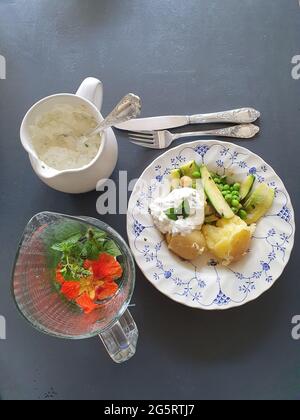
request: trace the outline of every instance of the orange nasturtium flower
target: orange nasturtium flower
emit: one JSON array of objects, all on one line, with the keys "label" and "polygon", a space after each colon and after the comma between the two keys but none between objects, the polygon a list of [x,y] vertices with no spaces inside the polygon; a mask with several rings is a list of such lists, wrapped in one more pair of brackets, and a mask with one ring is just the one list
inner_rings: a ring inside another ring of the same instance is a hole
[{"label": "orange nasturtium flower", "polygon": [[75,300],[79,296],[80,292],[80,284],[79,282],[69,281],[65,281],[62,286],[61,291],[61,292],[67,299],[71,300]]},{"label": "orange nasturtium flower", "polygon": [[90,271],[91,276],[83,277],[77,281],[66,281],[61,271],[62,269],[62,264],[58,264],[56,271],[56,282],[61,285],[61,293],[68,299],[76,302],[81,307],[85,314],[88,314],[100,306],[94,302],[104,300],[112,296],[117,292],[119,287],[115,281],[121,277],[123,273],[122,267],[117,260],[113,256],[104,253],[99,256],[98,260],[94,261],[85,260],[84,264],[84,268]]},{"label": "orange nasturtium flower", "polygon": [[94,303],[94,302],[89,296],[86,292],[76,299],[76,303],[82,308],[85,314],[89,314],[94,310],[99,307],[98,305]]},{"label": "orange nasturtium flower", "polygon": [[112,256],[108,254],[104,253],[99,256],[98,260],[92,261],[86,260],[83,266],[87,269],[92,269],[93,274],[95,279],[103,280],[108,281],[113,281],[120,278],[122,276],[123,272],[122,268],[118,261]]},{"label": "orange nasturtium flower", "polygon": [[99,286],[96,291],[96,295],[98,300],[103,300],[113,296],[118,290],[119,287],[118,286],[115,282],[106,282],[103,286]]}]

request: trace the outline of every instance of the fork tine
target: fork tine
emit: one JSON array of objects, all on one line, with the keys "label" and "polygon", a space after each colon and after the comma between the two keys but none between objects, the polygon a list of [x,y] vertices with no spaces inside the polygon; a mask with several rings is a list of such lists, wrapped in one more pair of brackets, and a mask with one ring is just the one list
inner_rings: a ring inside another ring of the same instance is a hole
[{"label": "fork tine", "polygon": [[129,132],[128,135],[131,136],[141,138],[147,138],[152,139],[153,137],[153,133],[149,132]]},{"label": "fork tine", "polygon": [[132,131],[128,133],[135,134],[142,134],[146,135],[153,136],[154,132],[155,131],[146,130],[142,131],[144,130],[140,130],[136,131]]},{"label": "fork tine", "polygon": [[149,132],[148,133],[142,132],[129,132],[128,134],[129,138],[133,139],[134,140],[149,142],[154,142],[155,140],[154,134]]},{"label": "fork tine", "polygon": [[138,143],[146,144],[149,145],[153,145],[154,143],[154,141],[140,138],[134,137],[129,137],[129,139]]},{"label": "fork tine", "polygon": [[153,149],[155,148],[154,143],[146,143],[139,141],[135,141],[131,140],[130,142],[133,144],[134,144],[141,147],[149,148]]}]

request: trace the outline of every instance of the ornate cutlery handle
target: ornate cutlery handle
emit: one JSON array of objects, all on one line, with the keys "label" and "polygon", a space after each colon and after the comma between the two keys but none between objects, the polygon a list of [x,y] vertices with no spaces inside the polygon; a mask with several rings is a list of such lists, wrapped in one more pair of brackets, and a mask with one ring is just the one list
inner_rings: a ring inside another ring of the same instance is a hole
[{"label": "ornate cutlery handle", "polygon": [[260,116],[260,112],[252,108],[243,108],[239,109],[216,113],[195,115],[190,117],[190,124],[213,123],[234,123],[243,124],[255,122]]},{"label": "ornate cutlery handle", "polygon": [[89,135],[97,134],[98,132],[103,131],[107,128],[112,126],[117,125],[130,120],[140,115],[141,109],[141,99],[137,96],[131,93],[123,98],[113,110],[98,127],[95,128]]},{"label": "ornate cutlery handle", "polygon": [[231,127],[215,130],[195,132],[184,133],[174,134],[173,137],[173,141],[180,138],[191,137],[214,136],[221,137],[225,137],[245,139],[253,138],[257,134],[259,133],[260,129],[258,126],[251,124],[245,124],[243,125],[238,125]]}]

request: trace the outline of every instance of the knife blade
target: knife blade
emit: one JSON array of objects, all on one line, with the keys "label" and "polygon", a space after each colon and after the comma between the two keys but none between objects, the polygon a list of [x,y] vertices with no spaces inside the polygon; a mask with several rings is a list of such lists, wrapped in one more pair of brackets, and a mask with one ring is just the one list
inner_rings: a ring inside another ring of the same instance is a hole
[{"label": "knife blade", "polygon": [[214,113],[189,116],[164,116],[139,119],[133,119],[127,122],[114,126],[120,130],[133,131],[144,131],[163,130],[180,127],[191,124],[223,123],[247,124],[255,122],[260,116],[260,112],[252,108],[242,108],[233,110]]},{"label": "knife blade", "polygon": [[190,118],[187,116],[160,116],[162,117],[157,117],[137,119],[133,119],[124,123],[115,126],[117,129],[129,131],[145,131],[160,130],[164,130],[184,126],[189,124]]}]

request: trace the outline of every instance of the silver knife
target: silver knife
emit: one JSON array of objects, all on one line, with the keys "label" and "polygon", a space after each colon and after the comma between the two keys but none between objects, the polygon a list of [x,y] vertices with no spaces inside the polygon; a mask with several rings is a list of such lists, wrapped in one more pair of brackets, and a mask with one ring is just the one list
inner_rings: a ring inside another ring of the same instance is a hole
[{"label": "silver knife", "polygon": [[120,130],[133,131],[142,131],[163,130],[194,124],[219,123],[228,123],[245,124],[254,122],[261,116],[260,112],[252,108],[243,108],[239,109],[215,113],[194,115],[192,116],[164,116],[139,119],[133,119],[127,122],[114,126]]}]

